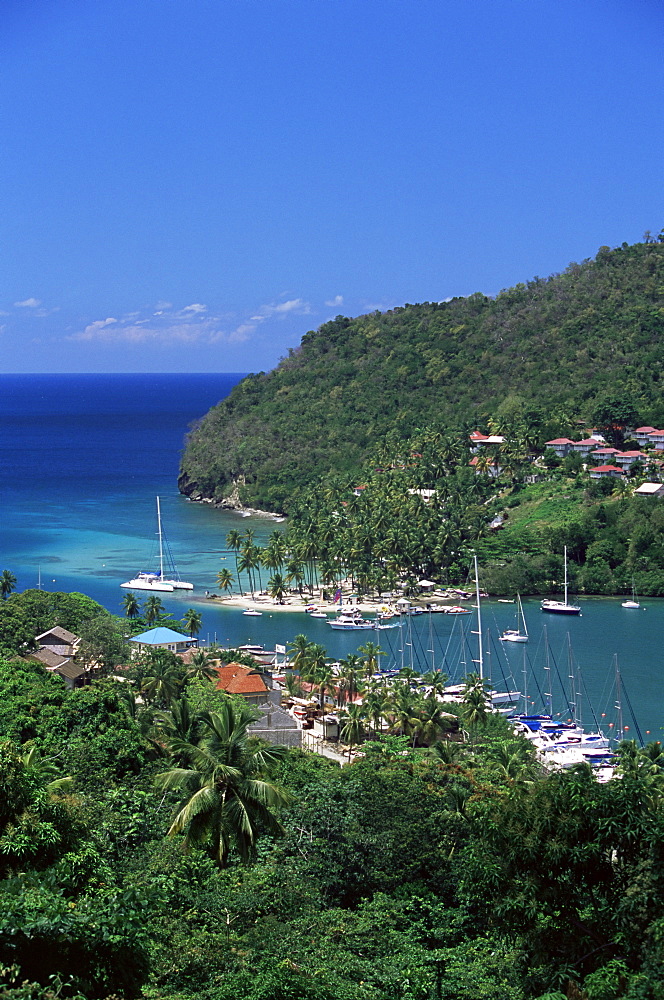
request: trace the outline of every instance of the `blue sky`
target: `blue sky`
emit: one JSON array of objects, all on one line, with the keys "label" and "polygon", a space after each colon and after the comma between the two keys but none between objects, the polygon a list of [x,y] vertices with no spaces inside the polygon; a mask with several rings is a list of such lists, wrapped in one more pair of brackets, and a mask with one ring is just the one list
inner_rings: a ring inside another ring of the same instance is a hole
[{"label": "blue sky", "polygon": [[655,0],[248,0],[3,0],[0,13],[1,362],[4,372],[256,371],[270,368],[308,331],[331,317],[481,291],[490,295],[519,281],[556,272],[608,245],[633,242],[664,227],[664,89],[661,82],[664,6]]}]

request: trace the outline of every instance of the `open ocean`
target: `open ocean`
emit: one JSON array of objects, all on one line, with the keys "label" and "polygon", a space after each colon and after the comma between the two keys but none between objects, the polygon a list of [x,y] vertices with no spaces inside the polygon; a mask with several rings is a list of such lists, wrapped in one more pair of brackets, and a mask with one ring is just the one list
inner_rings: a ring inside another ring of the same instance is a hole
[{"label": "open ocean", "polygon": [[[155,498],[160,495],[164,530],[182,578],[194,582],[195,592],[160,595],[165,607],[178,619],[189,606],[203,613],[202,639],[224,643],[287,643],[300,631],[326,646],[330,655],[342,657],[378,634],[385,653],[383,666],[440,667],[452,676],[474,668],[472,644],[470,616],[425,615],[406,620],[401,627],[376,633],[331,631],[324,622],[299,614],[265,612],[261,618],[247,618],[238,610],[210,606],[204,592],[214,592],[217,572],[226,565],[234,571],[234,555],[226,551],[225,536],[229,530],[253,528],[259,543],[278,526],[273,521],[215,509],[183,498],[176,489],[179,459],[188,427],[228,393],[242,376],[234,374],[156,375],[0,375],[0,568],[14,572],[20,590],[40,585],[47,590],[84,592],[116,614],[121,614],[122,582],[154,564],[156,536]],[[622,704],[629,737],[635,732],[628,701],[645,740],[662,738],[664,723],[664,599],[645,599],[642,610],[623,610],[620,598],[581,599],[583,614],[578,620],[542,614],[535,599],[523,601],[532,642],[503,651],[494,637],[513,624],[514,606],[490,600],[483,602],[483,627],[492,635],[484,641],[487,669],[498,686],[510,670],[518,688],[523,691],[524,648],[531,707],[539,707],[538,688],[545,690],[543,629],[546,625],[551,655],[554,708],[566,718],[572,697],[582,706],[584,725],[592,726],[592,710],[606,727],[613,718],[613,662],[617,658],[627,694]],[[571,684],[570,661],[580,667],[583,684]]]}]

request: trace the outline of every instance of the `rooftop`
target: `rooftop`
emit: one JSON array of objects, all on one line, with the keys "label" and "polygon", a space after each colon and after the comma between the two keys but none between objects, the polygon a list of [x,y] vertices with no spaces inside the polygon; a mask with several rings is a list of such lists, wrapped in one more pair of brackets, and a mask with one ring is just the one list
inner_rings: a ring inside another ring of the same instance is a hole
[{"label": "rooftop", "polygon": [[131,638],[129,642],[135,642],[148,645],[159,645],[165,643],[190,642],[195,642],[192,637],[184,635],[164,626],[159,626]]}]

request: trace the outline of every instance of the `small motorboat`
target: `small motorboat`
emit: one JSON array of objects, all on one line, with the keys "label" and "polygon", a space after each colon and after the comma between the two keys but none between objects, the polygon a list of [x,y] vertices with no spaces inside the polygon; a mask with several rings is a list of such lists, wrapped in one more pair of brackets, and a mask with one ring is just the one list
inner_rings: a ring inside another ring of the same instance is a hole
[{"label": "small motorboat", "polygon": [[243,615],[248,616],[262,616],[262,612],[259,611],[254,609],[247,609],[242,612]]}]

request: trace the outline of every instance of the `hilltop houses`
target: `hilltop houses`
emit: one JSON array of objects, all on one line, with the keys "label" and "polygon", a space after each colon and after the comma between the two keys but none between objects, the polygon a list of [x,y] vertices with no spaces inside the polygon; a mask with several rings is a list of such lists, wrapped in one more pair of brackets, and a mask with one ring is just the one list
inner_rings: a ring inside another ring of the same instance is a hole
[{"label": "hilltop houses", "polygon": [[29,654],[28,659],[41,663],[48,672],[55,673],[63,678],[68,688],[72,689],[81,684],[86,673],[86,669],[74,661],[82,639],[61,626],[55,626],[34,638],[39,647],[36,652]]}]

